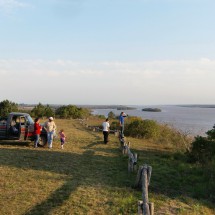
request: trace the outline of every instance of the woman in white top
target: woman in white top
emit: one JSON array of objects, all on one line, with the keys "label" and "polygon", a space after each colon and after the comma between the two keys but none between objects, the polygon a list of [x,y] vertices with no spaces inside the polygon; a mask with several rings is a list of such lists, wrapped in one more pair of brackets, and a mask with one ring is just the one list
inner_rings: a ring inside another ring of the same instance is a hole
[{"label": "woman in white top", "polygon": [[109,129],[110,127],[108,117],[105,121],[105,122],[102,123],[103,131],[104,138],[104,142],[106,145],[108,141]]}]

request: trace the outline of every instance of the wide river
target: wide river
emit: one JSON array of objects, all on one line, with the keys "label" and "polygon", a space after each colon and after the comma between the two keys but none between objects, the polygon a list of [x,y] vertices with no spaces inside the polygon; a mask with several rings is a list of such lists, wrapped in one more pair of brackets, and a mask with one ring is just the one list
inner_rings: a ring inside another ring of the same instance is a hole
[{"label": "wide river", "polygon": [[[205,132],[212,129],[215,122],[215,108],[210,108],[190,107],[186,107],[170,105],[163,106],[155,106],[163,111],[159,112],[150,112],[142,111],[142,108],[146,108],[149,106],[134,106],[138,109],[133,110],[129,110],[125,111],[129,116],[138,116],[144,119],[151,119],[163,124],[167,124],[176,129],[180,131],[188,133],[193,136],[200,135],[205,136]],[[111,109],[93,109],[93,114],[100,115],[104,115],[107,117],[108,113],[111,111],[118,115],[120,114],[121,110]],[[156,107],[151,106],[150,107],[154,108]]]}]

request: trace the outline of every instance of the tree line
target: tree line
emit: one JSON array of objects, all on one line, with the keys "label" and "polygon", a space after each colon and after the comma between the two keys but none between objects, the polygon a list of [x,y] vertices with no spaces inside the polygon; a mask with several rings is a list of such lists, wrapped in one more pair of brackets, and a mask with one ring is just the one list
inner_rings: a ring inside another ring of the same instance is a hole
[{"label": "tree line", "polygon": [[74,105],[67,105],[61,106],[57,108],[54,108],[49,105],[44,105],[41,103],[40,103],[37,105],[31,110],[25,110],[19,107],[20,106],[16,103],[8,100],[4,100],[0,102],[0,116],[5,117],[11,112],[26,112],[30,114],[31,116],[36,117],[41,117],[41,118],[53,116],[53,117],[67,119],[76,119],[81,118],[79,119],[87,118],[91,113],[89,109],[84,108],[80,108]]}]

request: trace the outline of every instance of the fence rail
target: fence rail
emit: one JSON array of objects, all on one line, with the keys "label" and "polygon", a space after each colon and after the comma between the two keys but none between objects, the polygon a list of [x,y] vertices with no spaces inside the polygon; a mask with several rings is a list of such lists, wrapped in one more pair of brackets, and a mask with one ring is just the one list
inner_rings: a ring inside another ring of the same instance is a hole
[{"label": "fence rail", "polygon": [[[148,188],[150,184],[151,177],[152,171],[152,167],[146,164],[140,166],[137,172],[137,175],[135,183],[135,188],[138,188],[142,190],[142,200],[138,200],[138,215],[154,215],[154,203],[150,203],[149,201],[148,194]],[[120,135],[120,132],[116,130],[111,130],[110,133],[114,133],[115,135],[119,137],[120,142],[120,146],[123,155],[128,155],[128,173],[133,172],[137,170],[137,153],[132,153],[130,148],[132,143],[128,142],[126,144],[126,139],[124,136]],[[98,132],[103,130],[100,127],[96,126],[90,126],[83,121],[79,122],[84,125],[86,127],[93,130]]]}]

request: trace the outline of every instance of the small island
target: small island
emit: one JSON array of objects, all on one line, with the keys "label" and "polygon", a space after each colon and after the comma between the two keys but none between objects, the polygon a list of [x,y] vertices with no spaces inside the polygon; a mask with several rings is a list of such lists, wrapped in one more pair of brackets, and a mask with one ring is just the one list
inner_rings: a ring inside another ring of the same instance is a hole
[{"label": "small island", "polygon": [[157,108],[143,108],[142,111],[153,112],[161,112],[161,109]]},{"label": "small island", "polygon": [[117,110],[135,110],[137,108],[133,107],[123,106],[119,106],[118,105]]}]

